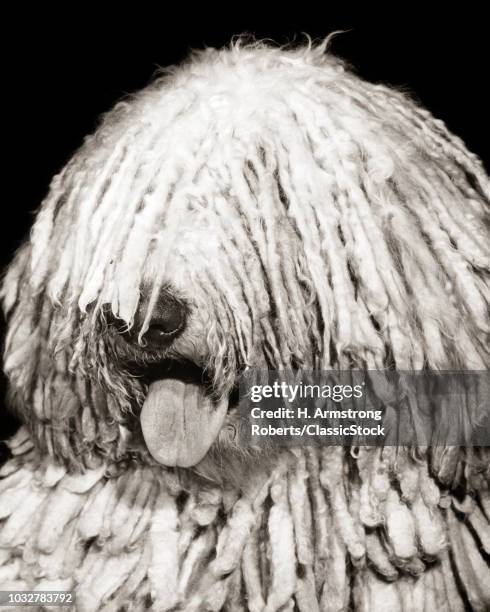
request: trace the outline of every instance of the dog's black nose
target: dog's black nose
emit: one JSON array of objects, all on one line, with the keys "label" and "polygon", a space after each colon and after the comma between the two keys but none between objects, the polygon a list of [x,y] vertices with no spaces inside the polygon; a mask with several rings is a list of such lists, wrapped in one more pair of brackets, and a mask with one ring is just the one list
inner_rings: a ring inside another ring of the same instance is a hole
[{"label": "dog's black nose", "polygon": [[156,305],[147,329],[143,336],[143,342],[148,345],[157,347],[167,345],[184,329],[186,314],[184,305],[176,299],[171,296],[166,295]]},{"label": "dog's black nose", "polygon": [[147,349],[162,349],[168,347],[177,336],[185,329],[187,314],[187,308],[184,302],[176,298],[167,291],[162,291],[153,309],[151,317],[145,332],[141,334],[148,308],[149,300],[149,292],[144,292],[135,315],[134,323],[129,331],[123,325],[119,325],[117,320],[111,321],[110,314],[106,312],[106,319],[113,324],[127,343],[138,344]]}]

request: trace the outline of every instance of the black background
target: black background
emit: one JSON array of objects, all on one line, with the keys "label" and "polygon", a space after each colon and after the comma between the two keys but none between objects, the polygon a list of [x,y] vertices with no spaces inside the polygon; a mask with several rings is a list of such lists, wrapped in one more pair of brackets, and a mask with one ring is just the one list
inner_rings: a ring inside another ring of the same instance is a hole
[{"label": "black background", "polygon": [[[235,6],[215,10],[183,6],[185,16],[162,11],[163,4],[146,5],[141,3],[125,10],[120,2],[109,15],[101,16],[100,11],[81,4],[69,13],[35,14],[25,7],[25,14],[13,16],[4,28],[9,38],[3,53],[5,94],[9,109],[4,114],[4,147],[8,171],[4,177],[3,214],[0,263],[5,266],[31,225],[34,211],[44,196],[51,178],[64,164],[86,134],[94,129],[99,115],[110,108],[122,96],[147,84],[158,67],[178,62],[185,57],[189,49],[225,45],[232,36],[246,32],[281,43],[301,39],[302,31],[318,39],[336,30],[345,30],[332,43],[332,51],[344,58],[366,79],[395,85],[409,91],[465,141],[468,147],[480,156],[489,168],[488,119],[489,97],[487,91],[489,46],[483,9],[464,3],[431,17],[427,14],[428,5],[403,7],[400,2],[367,11],[334,7],[339,1],[309,12],[302,4],[288,9],[264,4],[261,12],[243,9],[240,16]],[[5,416],[0,416],[4,436],[12,429],[13,422]],[[263,14],[266,8],[273,13],[267,17]]]}]

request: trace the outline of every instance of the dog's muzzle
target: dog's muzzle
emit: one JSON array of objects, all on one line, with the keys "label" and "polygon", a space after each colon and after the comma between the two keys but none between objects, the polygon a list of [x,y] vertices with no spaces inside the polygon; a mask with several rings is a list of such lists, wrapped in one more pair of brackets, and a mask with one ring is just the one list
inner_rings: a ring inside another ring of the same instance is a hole
[{"label": "dog's muzzle", "polygon": [[135,323],[131,331],[128,332],[126,340],[131,343],[137,344],[141,343],[146,348],[152,350],[161,350],[169,347],[174,340],[184,331],[186,323],[187,311],[185,304],[166,292],[162,292],[160,298],[154,308],[147,328],[140,339],[140,330],[143,325],[147,301],[143,299],[135,318]]},{"label": "dog's muzzle", "polygon": [[[142,431],[149,452],[159,463],[168,466],[190,467],[200,463],[219,434],[228,411],[228,398],[218,401],[213,398],[203,377],[203,370],[191,361],[186,363],[165,357],[162,361],[152,364],[153,375],[149,381],[148,392],[142,407],[140,418]],[[131,331],[122,333],[125,342],[131,344],[136,352],[140,347],[146,352],[167,355],[179,335],[185,332],[188,315],[186,304],[166,291],[162,291],[156,304],[146,330],[141,335],[149,300],[143,295]]]}]

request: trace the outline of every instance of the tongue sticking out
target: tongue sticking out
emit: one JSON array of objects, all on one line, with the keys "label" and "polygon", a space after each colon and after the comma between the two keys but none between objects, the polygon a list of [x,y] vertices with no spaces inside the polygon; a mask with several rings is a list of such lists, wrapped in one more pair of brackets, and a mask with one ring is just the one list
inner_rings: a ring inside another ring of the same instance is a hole
[{"label": "tongue sticking out", "polygon": [[175,379],[166,379],[153,382],[150,386],[141,414],[141,425],[145,441],[149,451],[155,460],[166,466],[191,467],[200,462],[204,457],[220,431],[228,409],[227,398],[215,404],[206,394],[203,385],[186,383]]}]

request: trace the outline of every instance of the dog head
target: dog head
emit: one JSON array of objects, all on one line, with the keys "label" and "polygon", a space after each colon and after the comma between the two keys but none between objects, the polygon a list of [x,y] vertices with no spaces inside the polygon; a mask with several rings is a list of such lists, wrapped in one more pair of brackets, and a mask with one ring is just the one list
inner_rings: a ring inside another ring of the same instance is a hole
[{"label": "dog head", "polygon": [[71,466],[93,465],[102,457],[115,461],[133,458],[175,467],[229,466],[253,455],[235,444],[237,384],[242,371],[252,367],[271,368],[481,368],[488,364],[488,309],[486,235],[488,188],[482,166],[445,127],[399,92],[362,81],[321,46],[286,50],[238,43],[227,49],[196,54],[185,64],[167,71],[146,89],[116,105],[53,182],[28,239],[7,271],[3,286],[3,302],[8,321],[5,361],[13,401],[42,449]]}]

